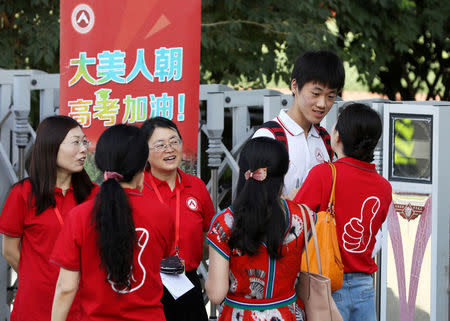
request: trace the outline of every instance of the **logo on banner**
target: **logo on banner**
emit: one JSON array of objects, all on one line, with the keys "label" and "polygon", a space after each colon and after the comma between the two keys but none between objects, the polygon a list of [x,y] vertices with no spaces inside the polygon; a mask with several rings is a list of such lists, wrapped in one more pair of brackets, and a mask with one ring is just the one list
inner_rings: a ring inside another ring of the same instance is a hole
[{"label": "logo on banner", "polygon": [[408,221],[411,221],[422,215],[423,211],[424,211],[426,202],[428,198],[428,195],[412,195],[405,193],[404,194],[398,193],[393,194],[393,202],[396,213]]},{"label": "logo on banner", "polygon": [[193,197],[188,197],[186,201],[186,204],[189,209],[193,211],[197,211],[198,209],[198,201]]},{"label": "logo on banner", "polygon": [[75,8],[72,13],[72,25],[76,31],[82,34],[88,33],[92,28],[94,24],[95,20],[94,12],[93,11],[91,7],[85,4],[81,4],[76,7]]},{"label": "logo on banner", "polygon": [[422,214],[424,210],[424,206],[412,205],[411,203],[405,204],[394,203],[394,207],[397,213],[405,219],[409,221],[416,219],[418,216]]}]

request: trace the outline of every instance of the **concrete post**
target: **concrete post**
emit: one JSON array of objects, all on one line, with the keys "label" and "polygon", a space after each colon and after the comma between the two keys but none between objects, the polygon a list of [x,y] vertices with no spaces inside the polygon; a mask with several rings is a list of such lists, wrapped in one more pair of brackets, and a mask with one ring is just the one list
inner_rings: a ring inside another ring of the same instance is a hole
[{"label": "concrete post", "polygon": [[[211,196],[215,210],[218,211],[218,206],[219,192],[218,188],[219,180],[219,175],[218,170],[221,163],[221,157],[223,152],[221,148],[222,135],[224,128],[224,93],[220,92],[216,92],[207,94],[207,121],[206,125],[209,143],[208,148],[206,151],[208,155],[208,165],[211,170]],[[210,320],[217,320],[216,311],[216,306],[211,303],[210,306]]]},{"label": "concrete post", "polygon": [[14,106],[15,126],[16,145],[19,149],[18,160],[18,176],[19,180],[23,179],[25,175],[25,148],[27,145],[29,140],[28,119],[30,111],[30,76],[24,75],[16,75],[14,78],[13,102]]}]

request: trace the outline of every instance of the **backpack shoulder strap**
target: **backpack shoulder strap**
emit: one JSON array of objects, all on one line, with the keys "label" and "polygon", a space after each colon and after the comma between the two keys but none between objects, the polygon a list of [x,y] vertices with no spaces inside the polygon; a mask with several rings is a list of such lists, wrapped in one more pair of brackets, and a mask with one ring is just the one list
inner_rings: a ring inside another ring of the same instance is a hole
[{"label": "backpack shoulder strap", "polygon": [[277,140],[283,143],[283,144],[289,152],[287,139],[286,134],[283,128],[278,122],[274,121],[268,121],[261,125],[260,128],[265,128],[271,131],[275,138]]},{"label": "backpack shoulder strap", "polygon": [[333,157],[334,153],[331,147],[331,139],[329,134],[326,129],[322,127],[319,125],[315,124],[314,126],[318,132],[324,143],[326,148],[331,162],[333,161]]}]

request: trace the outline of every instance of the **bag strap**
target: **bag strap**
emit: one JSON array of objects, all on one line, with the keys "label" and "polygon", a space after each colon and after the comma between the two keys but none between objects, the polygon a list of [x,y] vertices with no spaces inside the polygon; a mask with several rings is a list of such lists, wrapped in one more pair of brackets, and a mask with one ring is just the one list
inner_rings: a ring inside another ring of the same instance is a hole
[{"label": "bag strap", "polygon": [[332,175],[332,186],[329,200],[328,207],[327,211],[331,213],[334,218],[335,210],[334,212],[335,200],[335,194],[336,176],[336,168],[334,164],[330,162],[330,163],[327,164],[331,167]]},{"label": "bag strap", "polygon": [[333,160],[334,152],[332,149],[331,144],[331,139],[329,134],[326,129],[322,127],[319,124],[315,124],[314,126],[318,132],[323,141],[327,151],[330,158],[330,162],[334,161]]},{"label": "bag strap", "polygon": [[[180,216],[180,188],[178,183],[175,187],[176,193],[176,211],[175,232],[175,241],[174,245],[176,257],[179,253],[179,238]],[[149,175],[150,181],[150,183],[158,198],[161,204],[165,204],[165,203],[162,197],[156,184],[153,179],[152,175]],[[181,177],[179,182],[181,183]],[[177,177],[178,179],[178,175],[177,173]]]},{"label": "bag strap", "polygon": [[263,128],[267,129],[274,135],[275,139],[281,142],[286,148],[289,152],[289,149],[286,134],[283,128],[278,122],[274,121],[267,121],[258,128]]},{"label": "bag strap", "polygon": [[319,273],[322,274],[322,269],[321,265],[320,252],[318,244],[317,234],[316,232],[314,220],[311,214],[311,210],[305,205],[304,204],[300,204],[299,206],[301,210],[304,227],[304,232],[303,230],[305,241],[305,245],[307,266],[308,274],[309,272],[309,263],[308,244],[308,240],[305,229],[307,226],[307,222],[305,214],[305,209],[308,214],[310,222],[310,228],[312,232],[314,243],[318,268]]}]

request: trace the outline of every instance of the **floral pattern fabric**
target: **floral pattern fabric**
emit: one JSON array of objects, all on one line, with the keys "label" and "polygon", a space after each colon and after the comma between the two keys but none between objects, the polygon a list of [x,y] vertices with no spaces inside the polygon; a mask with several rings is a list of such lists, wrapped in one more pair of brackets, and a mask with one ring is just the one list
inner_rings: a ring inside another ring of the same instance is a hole
[{"label": "floral pattern fabric", "polygon": [[244,255],[237,249],[230,250],[228,243],[234,220],[234,215],[231,207],[219,213],[213,219],[207,237],[208,243],[226,259],[229,260],[229,275],[230,287],[219,320],[248,321],[296,321],[303,320],[303,312],[298,306],[295,291],[295,285],[301,264],[301,255],[304,245],[304,226],[300,209],[296,203],[282,200],[286,214],[287,226],[282,247],[282,256],[279,260],[271,258],[268,254],[265,244],[261,244],[258,253],[252,256]]}]

